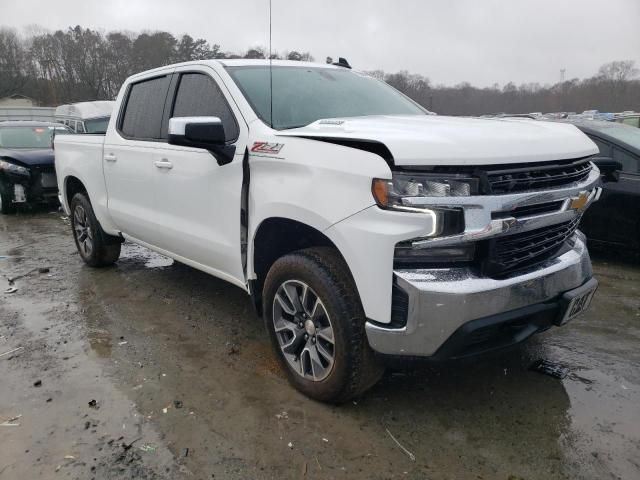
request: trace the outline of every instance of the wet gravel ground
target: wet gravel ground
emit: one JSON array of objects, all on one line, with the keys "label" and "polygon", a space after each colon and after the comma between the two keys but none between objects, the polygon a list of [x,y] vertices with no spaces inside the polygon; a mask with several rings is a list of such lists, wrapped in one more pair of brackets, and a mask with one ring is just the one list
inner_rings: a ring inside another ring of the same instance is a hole
[{"label": "wet gravel ground", "polygon": [[[388,372],[381,383],[356,402],[337,407],[312,402],[292,389],[280,373],[261,323],[256,319],[244,291],[134,245],[126,244],[117,267],[95,270],[85,267],[76,252],[67,225],[59,212],[44,212],[0,217],[0,479],[55,478],[75,479],[348,478],[385,479],[640,479],[640,266],[603,259],[593,261],[600,286],[589,313],[563,328],[554,329],[509,352],[470,362],[441,365],[422,364]],[[527,369],[540,357],[570,368],[570,374],[562,381]],[[16,292],[3,294],[12,277]]]}]

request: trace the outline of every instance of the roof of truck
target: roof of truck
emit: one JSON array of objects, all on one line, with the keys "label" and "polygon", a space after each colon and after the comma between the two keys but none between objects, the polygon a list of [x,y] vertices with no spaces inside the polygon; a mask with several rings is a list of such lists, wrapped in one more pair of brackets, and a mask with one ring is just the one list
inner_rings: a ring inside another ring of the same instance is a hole
[{"label": "roof of truck", "polygon": [[225,66],[267,66],[271,64],[273,66],[284,66],[307,67],[341,68],[341,67],[330,64],[323,63],[287,60],[278,60],[258,59],[220,59],[218,60],[214,60]]},{"label": "roof of truck", "polygon": [[269,66],[269,64],[276,67],[281,66],[290,66],[294,67],[344,69],[344,67],[332,64],[299,61],[287,60],[272,60],[271,62],[267,59],[213,59],[211,60],[197,60],[167,65],[140,72],[133,75],[126,80],[131,81],[135,81],[141,78],[145,78],[156,73],[165,73],[169,70],[174,68],[195,65],[216,65],[224,68],[229,67],[252,66]]}]

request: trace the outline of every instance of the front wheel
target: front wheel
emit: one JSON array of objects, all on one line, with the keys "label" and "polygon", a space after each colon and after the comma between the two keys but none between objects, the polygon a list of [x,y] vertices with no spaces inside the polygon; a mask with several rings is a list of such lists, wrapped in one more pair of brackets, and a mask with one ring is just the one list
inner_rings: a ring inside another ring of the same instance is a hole
[{"label": "front wheel", "polygon": [[343,260],[334,249],[322,247],[301,250],[278,259],[271,268],[266,278],[263,299],[263,309],[266,326],[281,364],[293,386],[311,398],[325,402],[342,403],[364,392],[380,379],[384,370],[368,344],[364,327],[366,319],[352,278]]},{"label": "front wheel", "polygon": [[73,198],[70,205],[71,213],[70,219],[74,239],[79,253],[81,257],[89,266],[96,267],[102,267],[111,265],[116,262],[119,257],[121,249],[121,240],[117,237],[110,236],[103,231],[95,215],[89,200],[84,193],[76,193]]}]

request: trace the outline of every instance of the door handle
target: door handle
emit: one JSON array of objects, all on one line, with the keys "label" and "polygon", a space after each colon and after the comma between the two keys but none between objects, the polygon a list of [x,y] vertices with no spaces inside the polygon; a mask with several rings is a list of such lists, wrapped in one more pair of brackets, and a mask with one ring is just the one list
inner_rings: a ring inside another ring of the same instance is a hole
[{"label": "door handle", "polygon": [[108,162],[116,162],[117,160],[117,158],[115,154],[111,153],[104,155],[104,160]]},{"label": "door handle", "polygon": [[167,159],[163,159],[159,161],[154,161],[154,165],[158,168],[165,169],[171,169],[173,168],[173,164],[169,161]]}]

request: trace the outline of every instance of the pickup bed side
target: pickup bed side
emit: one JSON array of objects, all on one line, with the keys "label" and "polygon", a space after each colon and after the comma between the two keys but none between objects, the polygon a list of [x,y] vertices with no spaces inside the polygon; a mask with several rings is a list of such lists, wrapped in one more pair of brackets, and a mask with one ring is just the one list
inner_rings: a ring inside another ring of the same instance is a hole
[{"label": "pickup bed side", "polygon": [[118,229],[111,220],[108,209],[108,197],[103,172],[103,153],[105,136],[97,134],[76,134],[55,137],[56,165],[60,202],[67,214],[70,213],[70,202],[73,196],[79,189],[87,192],[97,217],[104,231],[112,235],[119,235]]}]

